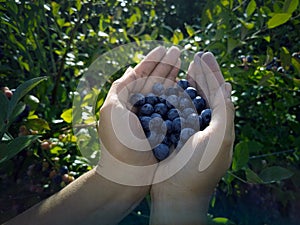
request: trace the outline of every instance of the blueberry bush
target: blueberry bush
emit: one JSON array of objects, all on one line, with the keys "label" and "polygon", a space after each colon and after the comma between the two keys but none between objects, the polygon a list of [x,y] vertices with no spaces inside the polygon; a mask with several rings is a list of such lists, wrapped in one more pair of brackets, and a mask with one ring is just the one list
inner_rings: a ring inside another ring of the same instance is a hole
[{"label": "blueberry bush", "polygon": [[[236,110],[235,128],[236,138],[232,165],[217,187],[211,200],[208,217],[211,224],[297,224],[300,195],[299,164],[300,122],[300,9],[299,0],[225,0],[195,1],[165,0],[147,1],[135,0],[131,1],[115,0],[89,1],[82,0],[66,1],[32,1],[17,0],[13,1],[2,1],[0,5],[0,108],[0,223],[20,213],[34,204],[58,191],[85,172],[92,168],[91,160],[83,156],[78,149],[76,137],[72,128],[72,101],[78,94],[76,90],[79,80],[94,60],[100,55],[116,47],[133,42],[139,45],[142,41],[159,40],[192,51],[210,51],[215,54],[225,78],[233,87],[232,99]],[[149,219],[149,205],[151,201],[148,197],[119,224],[147,224]],[[98,96],[96,110],[100,108],[112,82],[125,71],[119,71],[110,78],[102,88],[95,90]],[[82,103],[89,101],[87,96]],[[138,59],[132,61],[137,64]]]}]

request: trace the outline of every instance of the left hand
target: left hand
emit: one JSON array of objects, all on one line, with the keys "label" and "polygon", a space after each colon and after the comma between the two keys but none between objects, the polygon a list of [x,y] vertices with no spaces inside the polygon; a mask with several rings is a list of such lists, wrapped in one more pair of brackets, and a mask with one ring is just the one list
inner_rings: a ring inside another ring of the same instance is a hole
[{"label": "left hand", "polygon": [[[225,82],[217,62],[214,56],[209,53],[199,53],[195,55],[194,60],[190,65],[188,72],[188,77],[189,83],[193,85],[205,99],[212,111],[212,118],[209,126],[205,129],[194,134],[185,144],[177,154],[173,154],[165,160],[159,163],[154,179],[154,184],[151,188],[151,196],[153,200],[151,224],[169,224],[173,222],[172,217],[174,217],[174,224],[194,224],[196,220],[192,221],[191,215],[185,222],[184,216],[174,212],[167,208],[184,206],[186,211],[195,210],[200,214],[206,215],[210,197],[213,192],[215,187],[230,165],[232,157],[232,151],[235,134],[234,133],[234,108],[231,99],[231,85]],[[177,173],[166,180],[163,180],[171,173],[175,171]],[[160,213],[161,209],[164,212]]]}]

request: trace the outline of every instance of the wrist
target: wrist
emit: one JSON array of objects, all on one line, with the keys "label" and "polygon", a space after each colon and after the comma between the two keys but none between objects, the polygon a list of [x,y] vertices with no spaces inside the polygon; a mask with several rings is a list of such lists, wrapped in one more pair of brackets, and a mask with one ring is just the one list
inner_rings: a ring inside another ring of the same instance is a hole
[{"label": "wrist", "polygon": [[210,198],[210,194],[201,194],[192,190],[178,188],[178,187],[157,184],[152,186],[151,191],[151,197],[152,201],[151,210],[150,224],[161,225],[168,224],[181,225],[185,224],[196,225],[203,225],[207,224],[207,212]]}]

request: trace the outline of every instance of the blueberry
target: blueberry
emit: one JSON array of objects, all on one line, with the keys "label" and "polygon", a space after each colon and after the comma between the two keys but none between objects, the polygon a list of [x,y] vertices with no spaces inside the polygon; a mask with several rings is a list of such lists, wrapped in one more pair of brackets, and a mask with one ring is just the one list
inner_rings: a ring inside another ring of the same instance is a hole
[{"label": "blueberry", "polygon": [[172,143],[169,136],[165,136],[162,142],[162,144],[164,144],[170,147],[171,147]]},{"label": "blueberry", "polygon": [[189,83],[186,79],[182,79],[178,81],[177,84],[178,86],[184,90],[188,87],[189,87]]},{"label": "blueberry", "polygon": [[148,136],[148,140],[149,142],[151,147],[153,148],[160,144],[160,142],[161,144],[165,136],[161,134],[154,132],[156,131],[151,131],[151,133],[149,137]]},{"label": "blueberry", "polygon": [[178,133],[180,133],[181,129],[185,126],[185,119],[181,117],[179,117],[175,118],[172,122],[172,126],[173,132]]},{"label": "blueberry", "polygon": [[198,113],[201,113],[202,110],[205,109],[206,103],[204,99],[205,98],[199,97],[201,96],[197,96],[193,99],[193,103]]},{"label": "blueberry", "polygon": [[157,117],[162,118],[162,116],[158,113],[153,113],[151,116],[151,118],[153,118]]},{"label": "blueberry", "polygon": [[154,156],[158,159],[157,160],[161,161],[168,157],[169,153],[170,150],[168,146],[164,144],[159,144],[158,146],[153,149]]},{"label": "blueberry", "polygon": [[181,97],[179,101],[179,108],[182,109],[188,108],[192,107],[193,104],[190,98],[185,97]]},{"label": "blueberry", "polygon": [[155,83],[152,88],[152,90],[155,95],[159,95],[163,94],[164,90],[164,87],[162,83]]},{"label": "blueberry", "polygon": [[159,98],[159,102],[162,103],[166,103],[166,100],[167,96],[163,94],[158,97]]},{"label": "blueberry", "polygon": [[172,133],[172,121],[170,120],[165,120],[164,123],[166,125],[167,131],[168,134]]},{"label": "blueberry", "polygon": [[246,57],[246,59],[248,63],[252,63],[253,61],[253,57],[249,55]]},{"label": "blueberry", "polygon": [[68,167],[64,165],[65,166],[61,166],[60,170],[60,174],[63,174],[61,175],[66,174],[68,173]]},{"label": "blueberry", "polygon": [[149,123],[149,127],[151,131],[153,130],[157,131],[161,131],[162,129],[163,119],[158,117],[155,117],[151,119]]},{"label": "blueberry", "polygon": [[185,93],[187,93],[191,99],[194,99],[197,95],[197,90],[193,87],[187,87],[189,88],[185,89]]},{"label": "blueberry", "polygon": [[190,114],[195,113],[196,113],[195,109],[191,108],[186,108],[184,109],[183,109],[182,113],[182,117],[185,118],[187,118]]},{"label": "blueberry", "polygon": [[184,143],[194,134],[197,132],[193,129],[191,128],[185,128],[183,129],[182,130],[180,134],[180,140]]},{"label": "blueberry", "polygon": [[179,141],[179,136],[180,138],[179,134],[172,133],[169,138],[171,142],[174,146],[176,148],[177,145]]},{"label": "blueberry", "polygon": [[165,90],[165,94],[168,96],[173,95],[178,95],[178,88],[174,87],[170,87]]},{"label": "blueberry", "polygon": [[171,96],[168,96],[166,100],[166,104],[169,108],[173,108],[173,107],[177,108],[178,106],[178,96],[174,95],[169,95]]},{"label": "blueberry", "polygon": [[130,98],[129,102],[134,106],[137,107],[141,106],[145,104],[145,96],[143,94],[139,93],[134,93],[136,94],[133,94]]},{"label": "blueberry", "polygon": [[168,112],[168,108],[166,104],[162,103],[159,103],[155,105],[154,108],[154,112],[159,114],[163,117],[166,116],[167,112]]},{"label": "blueberry", "polygon": [[147,116],[143,116],[141,117],[140,118],[140,122],[144,131],[149,131],[150,129],[150,125],[151,117]]},{"label": "blueberry", "polygon": [[202,116],[200,115],[198,116],[199,122],[200,131],[201,130],[203,130],[205,128],[203,122]]},{"label": "blueberry", "polygon": [[179,117],[179,114],[177,109],[173,108],[171,109],[170,109],[167,115],[167,118],[172,121],[176,118]]},{"label": "blueberry", "polygon": [[197,113],[193,113],[189,115],[188,116],[186,119],[186,126],[198,130],[200,129],[199,124],[199,117]]},{"label": "blueberry", "polygon": [[145,103],[151,104],[153,107],[157,102],[158,104],[159,99],[158,98],[155,94],[151,93],[150,93],[146,95],[145,99]]},{"label": "blueberry", "polygon": [[154,109],[152,105],[148,103],[144,104],[140,109],[140,114],[142,115],[146,115],[150,116],[154,111]]},{"label": "blueberry", "polygon": [[202,111],[200,115],[202,118],[203,127],[204,125],[205,127],[208,126],[211,120],[211,109],[206,109]]}]

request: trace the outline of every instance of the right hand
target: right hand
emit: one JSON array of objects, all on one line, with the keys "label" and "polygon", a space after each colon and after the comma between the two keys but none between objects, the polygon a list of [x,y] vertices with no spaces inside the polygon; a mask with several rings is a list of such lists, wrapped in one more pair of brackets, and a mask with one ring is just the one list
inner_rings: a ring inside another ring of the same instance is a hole
[{"label": "right hand", "polygon": [[107,178],[113,179],[113,181],[128,185],[150,185],[152,181],[157,162],[151,150],[149,143],[146,138],[137,116],[131,110],[128,106],[128,100],[131,93],[141,92],[142,93],[148,93],[154,82],[160,79],[164,79],[177,74],[180,66],[180,62],[179,58],[180,52],[178,48],[172,46],[168,51],[163,47],[158,47],[153,50],[134,68],[128,68],[124,75],[113,83],[109,91],[106,99],[100,111],[99,135],[101,142],[101,157],[97,169],[98,172]]}]

